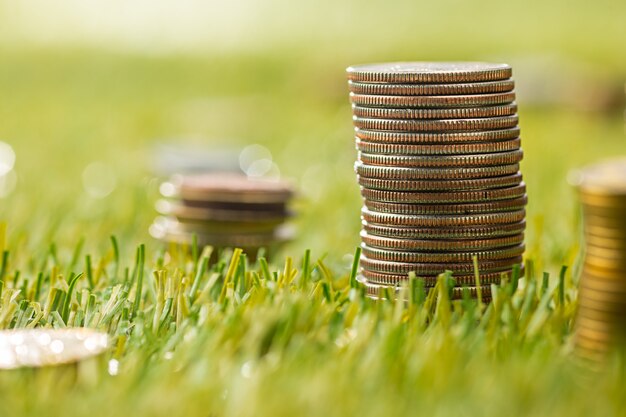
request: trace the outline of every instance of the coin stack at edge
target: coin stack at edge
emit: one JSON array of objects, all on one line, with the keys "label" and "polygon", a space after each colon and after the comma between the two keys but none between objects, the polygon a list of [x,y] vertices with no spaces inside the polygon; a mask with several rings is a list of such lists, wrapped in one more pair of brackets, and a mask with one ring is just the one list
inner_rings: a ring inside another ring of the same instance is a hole
[{"label": "coin stack at edge", "polygon": [[[426,287],[433,288],[439,274],[447,270],[452,271],[457,286],[465,286],[474,297],[477,291],[473,258],[477,258],[482,298],[489,300],[491,283],[497,283],[517,265],[521,266],[524,244],[526,190],[518,167],[523,155],[520,145],[517,111],[511,66],[503,64],[475,63],[434,63],[411,62],[351,66],[347,70],[358,154],[355,168],[364,203],[362,210],[362,249],[360,281],[365,284],[370,296],[377,297],[385,286],[398,289],[411,272],[424,279]],[[460,297],[463,289],[453,288],[452,298]]]},{"label": "coin stack at edge", "polygon": [[264,248],[271,251],[279,245],[293,237],[293,230],[286,222],[291,215],[288,206],[293,194],[292,186],[288,182],[248,178],[244,175],[224,173],[176,176],[161,185],[160,190],[163,198],[157,202],[156,209],[161,214],[152,225],[150,231],[153,237],[169,242],[190,243],[195,235],[200,245],[210,245],[217,248],[236,247],[244,249],[252,258],[256,257],[259,248]]},{"label": "coin stack at edge", "polygon": [[624,347],[626,340],[626,163],[626,158],[607,162],[589,167],[581,172],[578,179],[578,187],[583,210],[584,248],[584,261],[579,291],[579,307],[576,320],[575,344],[577,352],[580,356],[588,359],[601,361],[617,347]]}]

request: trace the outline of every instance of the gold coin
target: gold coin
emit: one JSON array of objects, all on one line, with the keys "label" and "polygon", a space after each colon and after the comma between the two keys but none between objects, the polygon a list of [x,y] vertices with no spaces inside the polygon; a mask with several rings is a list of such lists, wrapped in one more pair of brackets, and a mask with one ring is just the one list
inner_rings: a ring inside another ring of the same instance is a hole
[{"label": "gold coin", "polygon": [[596,225],[584,224],[584,231],[586,237],[590,236],[604,238],[608,238],[612,239],[614,238],[619,239],[623,238],[624,234],[624,230],[609,227],[597,226]]},{"label": "gold coin", "polygon": [[438,204],[433,205],[423,204],[390,203],[365,200],[364,205],[370,210],[384,213],[405,214],[473,214],[514,211],[524,209],[527,203],[527,199],[524,195],[523,197],[507,200],[502,200],[482,203]]},{"label": "gold coin", "polygon": [[450,83],[495,81],[509,79],[513,73],[510,65],[479,62],[390,62],[386,63],[367,64],[351,66],[346,69],[347,75],[349,80],[360,82],[387,83],[439,83],[443,84]]},{"label": "gold coin", "polygon": [[583,298],[582,294],[579,298],[579,307],[581,311],[583,308],[611,314],[626,314],[626,304],[607,301],[605,300],[599,300],[585,296]]},{"label": "gold coin", "polygon": [[579,294],[579,298],[587,298],[587,299],[610,303],[616,305],[623,304],[626,309],[626,297],[624,293],[616,292],[612,291],[608,288],[603,289],[593,288],[587,284],[583,285],[581,283]]},{"label": "gold coin", "polygon": [[363,141],[357,137],[356,142],[356,149],[365,153],[396,155],[446,155],[450,154],[455,155],[478,154],[513,151],[520,148],[521,141],[519,138],[506,141],[479,143],[453,144],[440,145],[432,144],[423,145],[401,144],[389,144]]},{"label": "gold coin", "polygon": [[418,132],[390,132],[362,129],[355,128],[355,133],[358,138],[365,141],[383,143],[398,143],[435,144],[444,144],[482,142],[489,142],[514,139],[519,137],[520,133],[519,127],[515,127],[508,129],[481,131],[459,132],[420,133]]},{"label": "gold coin", "polygon": [[499,177],[494,177],[479,179],[459,179],[437,180],[392,180],[372,178],[357,176],[358,183],[362,186],[371,189],[394,191],[449,191],[482,190],[509,187],[519,185],[522,181],[522,176],[519,172],[515,174]]},{"label": "gold coin", "polygon": [[501,105],[481,107],[449,108],[438,109],[434,108],[400,108],[378,107],[365,107],[352,104],[352,114],[360,118],[401,119],[469,119],[506,116],[514,115],[517,111],[517,105],[514,103]]},{"label": "gold coin", "polygon": [[523,152],[520,148],[519,150],[504,152],[483,154],[463,155],[432,155],[426,156],[384,155],[359,152],[358,159],[365,164],[374,165],[408,167],[470,167],[489,166],[514,164],[520,162],[523,157]]},{"label": "gold coin", "polygon": [[465,227],[451,226],[453,227],[437,227],[433,228],[384,225],[379,225],[363,222],[363,229],[369,234],[378,236],[395,238],[418,239],[485,239],[506,236],[516,235],[524,232],[526,223],[522,221],[517,223],[509,224],[488,225]]},{"label": "gold coin", "polygon": [[514,246],[522,244],[525,236],[521,234],[496,238],[482,239],[449,240],[407,239],[383,237],[369,234],[363,229],[360,235],[363,242],[371,247],[395,250],[412,251],[441,252],[469,252],[479,250],[487,250],[496,249]]},{"label": "gold coin", "polygon": [[[407,274],[414,271],[417,275],[434,275],[442,273],[447,270],[449,270],[460,275],[466,275],[474,272],[474,266],[472,262],[458,263],[419,263],[397,262],[385,261],[372,259],[362,256],[361,259],[361,266],[369,270],[383,273],[402,274]],[[510,270],[514,265],[522,263],[522,257],[520,256],[514,258],[490,261],[478,261],[479,272],[484,273],[490,273]]]},{"label": "gold coin", "polygon": [[405,215],[382,213],[373,211],[363,208],[361,212],[363,220],[371,224],[393,225],[398,226],[429,227],[434,227],[473,226],[517,223],[525,219],[525,210],[520,210],[513,212],[491,213],[471,215]]},{"label": "gold coin", "polygon": [[586,267],[596,268],[598,270],[604,270],[611,273],[626,270],[626,259],[611,259],[589,256],[585,256],[584,263]]},{"label": "gold coin", "polygon": [[588,195],[591,196],[596,195],[600,197],[608,197],[610,198],[619,197],[626,202],[626,158],[621,157],[590,166],[578,173],[578,177],[576,182],[583,198]]},{"label": "gold coin", "polygon": [[600,248],[619,250],[626,251],[626,235],[621,239],[617,238],[605,237],[585,234],[584,239],[585,244],[589,246]]},{"label": "gold coin", "polygon": [[366,83],[349,80],[349,88],[350,92],[358,94],[375,95],[406,95],[410,96],[455,95],[480,94],[506,92],[514,90],[514,81],[510,80],[483,82],[443,84],[414,84]]},{"label": "gold coin", "polygon": [[360,162],[355,162],[355,172],[362,177],[388,179],[417,180],[424,180],[428,179],[433,180],[456,179],[462,178],[467,179],[472,179],[496,177],[514,174],[519,171],[519,163],[499,166],[475,167],[466,168],[462,167],[442,168],[419,168],[391,167],[367,165]]},{"label": "gold coin", "polygon": [[619,294],[620,296],[624,296],[626,301],[626,283],[624,280],[620,279],[613,280],[609,279],[595,279],[590,275],[586,274],[583,270],[583,274],[580,283],[580,289],[587,289],[599,291],[604,291],[615,294]]},{"label": "gold coin", "polygon": [[499,249],[475,251],[471,252],[409,252],[394,250],[376,248],[361,244],[362,253],[369,259],[397,262],[410,262],[423,263],[434,262],[438,263],[451,262],[455,263],[466,262],[472,262],[474,255],[480,260],[489,260],[508,259],[516,256],[520,256],[524,253],[525,247],[523,244],[512,247]]},{"label": "gold coin", "polygon": [[473,131],[503,129],[515,127],[519,121],[516,114],[511,116],[459,119],[394,119],[364,118],[353,116],[353,122],[354,126],[361,129],[369,129],[391,131],[428,132],[451,131],[464,131],[468,130]]}]

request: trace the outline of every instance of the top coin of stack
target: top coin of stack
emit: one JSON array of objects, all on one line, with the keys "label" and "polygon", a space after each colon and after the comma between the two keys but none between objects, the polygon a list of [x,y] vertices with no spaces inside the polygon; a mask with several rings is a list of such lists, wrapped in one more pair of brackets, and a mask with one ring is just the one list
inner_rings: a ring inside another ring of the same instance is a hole
[{"label": "top coin of stack", "polygon": [[190,243],[194,234],[202,245],[210,245],[218,247],[242,247],[253,256],[260,247],[271,247],[292,237],[293,230],[284,224],[290,216],[288,204],[293,194],[292,186],[288,182],[256,179],[251,179],[243,175],[220,173],[173,177],[171,181],[164,183],[160,188],[163,199],[157,202],[157,210],[162,216],[155,221],[151,228],[151,234],[160,240]]},{"label": "top coin of stack", "polygon": [[626,159],[619,159],[592,166],[582,171],[578,179],[578,189],[583,208],[584,246],[585,256],[580,284],[578,316],[576,322],[577,331],[575,337],[577,353],[586,358],[601,360],[613,349],[626,342],[626,250]]},{"label": "top coin of stack", "polygon": [[[424,278],[427,286],[434,286],[438,274],[451,269],[458,285],[468,285],[471,295],[481,291],[484,299],[489,299],[489,285],[497,282],[517,264],[521,264],[524,245],[526,191],[518,166],[522,159],[512,70],[508,65],[483,63],[434,63],[412,62],[353,66],[347,69],[358,153],[355,167],[364,200],[362,239],[361,279],[374,297],[383,286],[396,287],[406,280],[409,271]],[[477,257],[483,288],[475,287],[473,256]],[[453,294],[460,295],[460,289],[455,289]]]}]

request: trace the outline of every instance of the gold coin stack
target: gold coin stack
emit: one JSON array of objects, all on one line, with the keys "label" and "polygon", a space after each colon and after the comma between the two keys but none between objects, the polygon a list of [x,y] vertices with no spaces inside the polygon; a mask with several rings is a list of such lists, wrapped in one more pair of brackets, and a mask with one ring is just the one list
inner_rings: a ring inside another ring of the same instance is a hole
[{"label": "gold coin stack", "polygon": [[623,347],[626,340],[626,255],[626,159],[609,161],[587,168],[580,173],[578,187],[583,209],[584,247],[584,261],[579,291],[579,307],[576,322],[576,351],[583,357],[595,360],[602,360],[617,347]]},{"label": "gold coin stack", "polygon": [[271,250],[293,237],[293,229],[285,223],[291,215],[288,205],[293,193],[291,185],[284,181],[274,181],[249,178],[243,175],[218,173],[197,175],[177,176],[162,184],[160,190],[163,198],[157,202],[156,209],[162,215],[156,219],[150,229],[152,236],[160,240],[189,244],[196,237],[200,245],[210,245],[217,248],[232,247],[241,247],[253,258],[261,247]]},{"label": "gold coin stack", "polygon": [[[360,281],[365,284],[370,295],[377,298],[382,288],[399,288],[411,272],[424,279],[427,287],[435,286],[438,274],[451,270],[457,285],[467,286],[472,295],[477,295],[473,258],[477,258],[483,299],[490,298],[490,284],[499,282],[503,274],[510,273],[516,263],[521,265],[524,246],[526,191],[518,166],[522,159],[512,70],[508,65],[483,63],[390,63],[354,66],[347,69],[358,153],[355,169],[364,201],[362,212],[362,251]],[[463,293],[460,288],[454,288],[452,296],[457,297]]]}]

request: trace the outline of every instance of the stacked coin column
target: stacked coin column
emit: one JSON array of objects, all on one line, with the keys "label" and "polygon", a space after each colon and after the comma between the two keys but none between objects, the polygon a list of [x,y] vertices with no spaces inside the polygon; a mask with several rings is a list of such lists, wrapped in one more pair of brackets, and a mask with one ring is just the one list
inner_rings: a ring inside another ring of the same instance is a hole
[{"label": "stacked coin column", "polygon": [[609,352],[621,344],[623,349],[626,339],[626,160],[618,160],[587,168],[582,174],[579,192],[583,207],[584,236],[585,240],[583,269],[580,284],[578,316],[576,322],[577,329],[575,338],[577,351],[580,356],[594,360],[603,360]]},{"label": "stacked coin column", "polygon": [[[503,273],[509,273],[515,264],[521,264],[524,244],[526,193],[518,165],[522,157],[511,67],[502,64],[466,63],[393,63],[355,66],[347,69],[358,153],[358,160],[355,167],[364,200],[362,237],[361,279],[372,296],[378,296],[381,287],[397,287],[408,278],[409,271],[425,279],[427,287],[435,286],[437,275],[447,270],[452,270],[457,284],[469,287],[471,295],[476,295],[473,258],[477,256],[484,299],[489,299],[490,284],[499,282]],[[452,296],[460,296],[461,288],[455,288]]]}]

